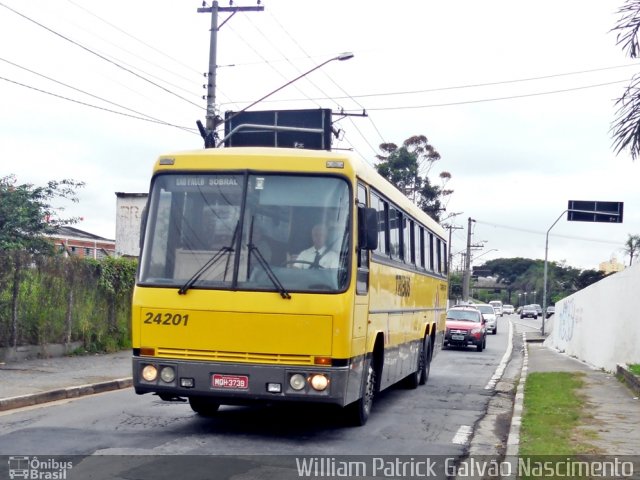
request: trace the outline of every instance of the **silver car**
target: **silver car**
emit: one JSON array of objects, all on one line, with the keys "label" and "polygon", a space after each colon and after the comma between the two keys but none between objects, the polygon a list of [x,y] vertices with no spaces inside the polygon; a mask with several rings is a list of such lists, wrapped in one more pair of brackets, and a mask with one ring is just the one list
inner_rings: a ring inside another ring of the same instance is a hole
[{"label": "silver car", "polygon": [[486,323],[485,327],[488,333],[497,334],[497,316],[493,306],[486,304],[479,304],[475,306],[481,313]]}]

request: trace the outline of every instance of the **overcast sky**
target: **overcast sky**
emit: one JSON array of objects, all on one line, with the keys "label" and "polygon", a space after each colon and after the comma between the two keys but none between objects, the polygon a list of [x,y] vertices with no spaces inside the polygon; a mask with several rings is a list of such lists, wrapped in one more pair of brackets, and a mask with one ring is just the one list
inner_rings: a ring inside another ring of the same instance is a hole
[{"label": "overcast sky", "polygon": [[[432,169],[434,181],[441,170],[451,172],[453,193],[445,215],[460,213],[449,221],[464,228],[453,233],[453,253],[465,248],[467,218],[475,219],[473,243],[485,243],[484,250],[475,251],[474,266],[497,257],[544,258],[545,232],[572,200],[625,201],[623,225],[558,222],[550,238],[549,259],[580,268],[595,268],[613,255],[624,261],[623,245],[629,233],[640,233],[640,165],[626,154],[614,155],[610,130],[615,114],[615,101],[640,65],[625,58],[612,30],[622,0],[456,1],[266,0],[264,12],[238,13],[219,30],[217,101],[221,111],[238,110],[340,52],[354,52],[353,60],[332,62],[276,94],[256,109],[320,107],[368,112],[368,118],[349,117],[339,122],[345,138],[334,145],[351,149],[371,162],[381,142],[401,143],[410,136],[424,133],[443,157]],[[194,122],[204,118],[203,83],[209,55],[209,14],[195,12],[202,2],[159,0],[152,2],[73,0],[0,0],[0,175],[15,174],[20,183],[42,184],[50,179],[72,178],[86,183],[77,205],[67,205],[64,213],[85,218],[77,227],[111,239],[115,236],[115,192],[147,192],[152,163],[163,152],[203,147]],[[183,128],[145,121],[71,102],[34,89],[137,117],[151,118]],[[235,1],[234,5],[255,5],[255,1]],[[220,23],[229,15],[220,13]]]}]

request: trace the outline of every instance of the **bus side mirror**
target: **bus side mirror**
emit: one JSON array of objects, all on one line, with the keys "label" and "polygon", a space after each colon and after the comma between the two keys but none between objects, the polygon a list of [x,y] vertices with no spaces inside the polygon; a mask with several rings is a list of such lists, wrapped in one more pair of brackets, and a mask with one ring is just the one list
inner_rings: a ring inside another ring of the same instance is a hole
[{"label": "bus side mirror", "polygon": [[359,249],[374,250],[378,248],[378,227],[377,212],[375,209],[358,206],[358,245]]}]

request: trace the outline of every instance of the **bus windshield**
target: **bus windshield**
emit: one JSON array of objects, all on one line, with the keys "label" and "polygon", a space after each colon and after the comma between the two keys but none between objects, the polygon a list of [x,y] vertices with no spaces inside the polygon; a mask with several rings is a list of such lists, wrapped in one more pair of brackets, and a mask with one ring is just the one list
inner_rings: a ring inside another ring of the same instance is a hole
[{"label": "bus windshield", "polygon": [[197,174],[158,174],[152,185],[139,282],[143,285],[178,287],[182,293],[191,288],[246,290],[336,292],[346,289],[349,281],[350,223],[350,190],[347,182],[342,178],[325,176],[239,173]]}]

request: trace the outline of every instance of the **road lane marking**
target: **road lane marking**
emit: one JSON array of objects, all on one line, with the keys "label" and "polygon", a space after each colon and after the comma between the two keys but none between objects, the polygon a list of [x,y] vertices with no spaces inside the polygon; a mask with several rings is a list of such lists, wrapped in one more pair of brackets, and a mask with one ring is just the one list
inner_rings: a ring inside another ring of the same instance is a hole
[{"label": "road lane marking", "polygon": [[473,431],[473,426],[463,425],[459,427],[459,428],[452,440],[452,443],[460,445],[466,445]]},{"label": "road lane marking", "polygon": [[511,356],[513,347],[513,332],[514,326],[513,321],[509,320],[509,331],[508,336],[509,340],[508,344],[507,349],[493,375],[485,387],[485,390],[490,390],[494,389],[497,383],[502,376],[509,360]]}]

